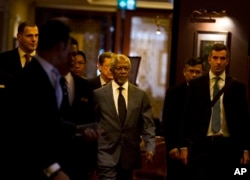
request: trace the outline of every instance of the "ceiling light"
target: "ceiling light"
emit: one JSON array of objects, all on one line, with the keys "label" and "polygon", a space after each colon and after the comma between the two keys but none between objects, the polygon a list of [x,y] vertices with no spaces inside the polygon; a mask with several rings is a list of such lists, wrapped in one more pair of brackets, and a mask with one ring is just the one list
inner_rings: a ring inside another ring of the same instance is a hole
[{"label": "ceiling light", "polygon": [[160,28],[158,27],[156,31],[156,34],[159,35],[161,34]]}]

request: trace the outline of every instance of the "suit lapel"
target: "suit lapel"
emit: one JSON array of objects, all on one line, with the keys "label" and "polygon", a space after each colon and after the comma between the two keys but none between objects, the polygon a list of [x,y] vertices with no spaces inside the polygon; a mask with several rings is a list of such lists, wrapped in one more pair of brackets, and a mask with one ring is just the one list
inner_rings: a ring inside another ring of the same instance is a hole
[{"label": "suit lapel", "polygon": [[[116,109],[114,100],[113,96],[112,83],[109,83],[109,84],[105,86],[103,90],[103,94],[104,100],[106,104],[106,106],[112,114],[115,114],[117,121],[119,124],[120,125],[116,127],[120,128],[121,127],[121,123]],[[126,119],[124,125],[126,125],[126,124],[130,118],[131,114],[132,113],[134,108],[134,103],[135,105],[138,98],[138,96],[136,92],[134,87],[129,83],[128,88],[128,99],[127,112]]]},{"label": "suit lapel", "polygon": [[104,95],[104,99],[107,106],[105,107],[109,107],[111,112],[115,114],[116,114],[116,115],[119,121],[119,117],[117,113],[114,100],[113,95],[112,84],[110,83],[104,87],[101,88],[104,88],[104,92],[103,90]]},{"label": "suit lapel", "polygon": [[137,91],[135,91],[135,89],[129,82],[128,89],[128,101],[127,110],[127,114],[126,119],[124,124],[125,126],[130,118],[128,117],[130,117],[132,112],[133,112],[134,106],[134,104],[139,104],[136,102],[138,99]]},{"label": "suit lapel", "polygon": [[70,107],[72,107],[77,104],[77,101],[80,100],[81,96],[81,92],[78,90],[81,90],[81,87],[79,85],[82,83],[79,83],[77,78],[72,74],[72,75],[74,82],[74,98],[72,102],[72,106]]},{"label": "suit lapel", "polygon": [[22,68],[21,62],[20,58],[21,59],[19,55],[18,49],[17,48],[13,50],[12,58],[9,59],[11,60],[7,61],[11,64],[8,66],[12,68],[8,70],[10,70],[10,71],[15,73],[19,72]]},{"label": "suit lapel", "polygon": [[[39,93],[40,91],[42,95],[46,96],[47,99],[47,97],[52,100],[51,101],[51,103],[53,98],[53,104],[54,102],[53,108],[54,106],[56,110],[57,108],[57,102],[55,94],[55,91],[53,86],[51,83],[49,78],[47,74],[38,61],[35,58],[30,62],[29,67],[28,65],[26,69],[27,71],[31,71],[33,72],[29,72],[35,77],[36,77],[33,85],[36,87],[39,87],[37,91]],[[34,85],[37,84],[39,85]]]}]

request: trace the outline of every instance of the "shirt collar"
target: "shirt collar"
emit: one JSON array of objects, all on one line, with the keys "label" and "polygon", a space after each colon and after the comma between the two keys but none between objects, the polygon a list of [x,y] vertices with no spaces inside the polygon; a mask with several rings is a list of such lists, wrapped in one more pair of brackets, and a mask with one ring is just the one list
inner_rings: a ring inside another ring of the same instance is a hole
[{"label": "shirt collar", "polygon": [[[20,57],[23,57],[26,53],[19,47],[18,46],[18,50]],[[33,51],[33,52],[29,54],[29,55],[33,57],[34,56],[36,55],[36,51]]]},{"label": "shirt collar", "polygon": [[71,73],[70,72],[68,73],[64,76],[66,80],[66,82],[71,82],[73,79],[73,77]]},{"label": "shirt collar", "polygon": [[[112,81],[112,85],[113,89],[117,89],[121,86],[119,85],[113,80]],[[128,88],[128,81],[127,81],[120,87],[123,87],[127,92]]]},{"label": "shirt collar", "polygon": [[[226,74],[224,70],[218,77],[220,77],[220,79],[224,80],[224,82],[226,78]],[[210,80],[212,80],[216,77],[217,77],[216,75],[211,72],[211,71],[210,69],[209,74]]]},{"label": "shirt collar", "polygon": [[55,67],[47,61],[38,55],[35,55],[35,57],[41,65],[48,75],[50,75],[53,70],[54,70],[59,74],[60,74],[56,67]]},{"label": "shirt collar", "polygon": [[74,94],[74,88],[75,90],[74,86],[75,88],[74,83],[75,85],[74,79],[72,75],[72,73],[68,72],[70,73],[68,73],[64,76],[66,80],[68,90],[70,98],[70,102],[72,105]]},{"label": "shirt collar", "polygon": [[106,84],[107,84],[101,76],[100,77],[101,86],[105,85]]}]

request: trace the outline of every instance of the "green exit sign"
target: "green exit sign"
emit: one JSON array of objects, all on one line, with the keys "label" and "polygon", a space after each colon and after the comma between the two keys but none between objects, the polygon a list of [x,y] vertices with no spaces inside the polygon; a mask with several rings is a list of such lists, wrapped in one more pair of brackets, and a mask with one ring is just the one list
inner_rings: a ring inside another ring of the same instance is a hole
[{"label": "green exit sign", "polygon": [[135,10],[136,8],[136,0],[117,0],[117,5],[118,9],[129,10]]}]

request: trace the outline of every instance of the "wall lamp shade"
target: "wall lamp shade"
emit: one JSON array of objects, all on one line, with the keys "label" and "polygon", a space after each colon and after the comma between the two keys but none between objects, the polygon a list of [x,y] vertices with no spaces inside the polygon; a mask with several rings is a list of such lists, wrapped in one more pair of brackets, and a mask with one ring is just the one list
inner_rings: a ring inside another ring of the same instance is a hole
[{"label": "wall lamp shade", "polygon": [[190,22],[199,23],[215,23],[216,21],[216,19],[210,18],[195,18],[191,17]]},{"label": "wall lamp shade", "polygon": [[159,35],[161,34],[160,27],[162,22],[163,16],[156,16],[155,22],[157,27],[156,34]]},{"label": "wall lamp shade", "polygon": [[202,9],[198,10],[194,10],[191,14],[190,22],[191,20],[191,22],[204,23],[215,23],[216,21],[217,20],[212,17],[222,17],[226,16],[226,11],[224,10],[211,10]]},{"label": "wall lamp shade", "polygon": [[158,35],[161,35],[161,32],[159,26],[156,31],[157,36]]}]

